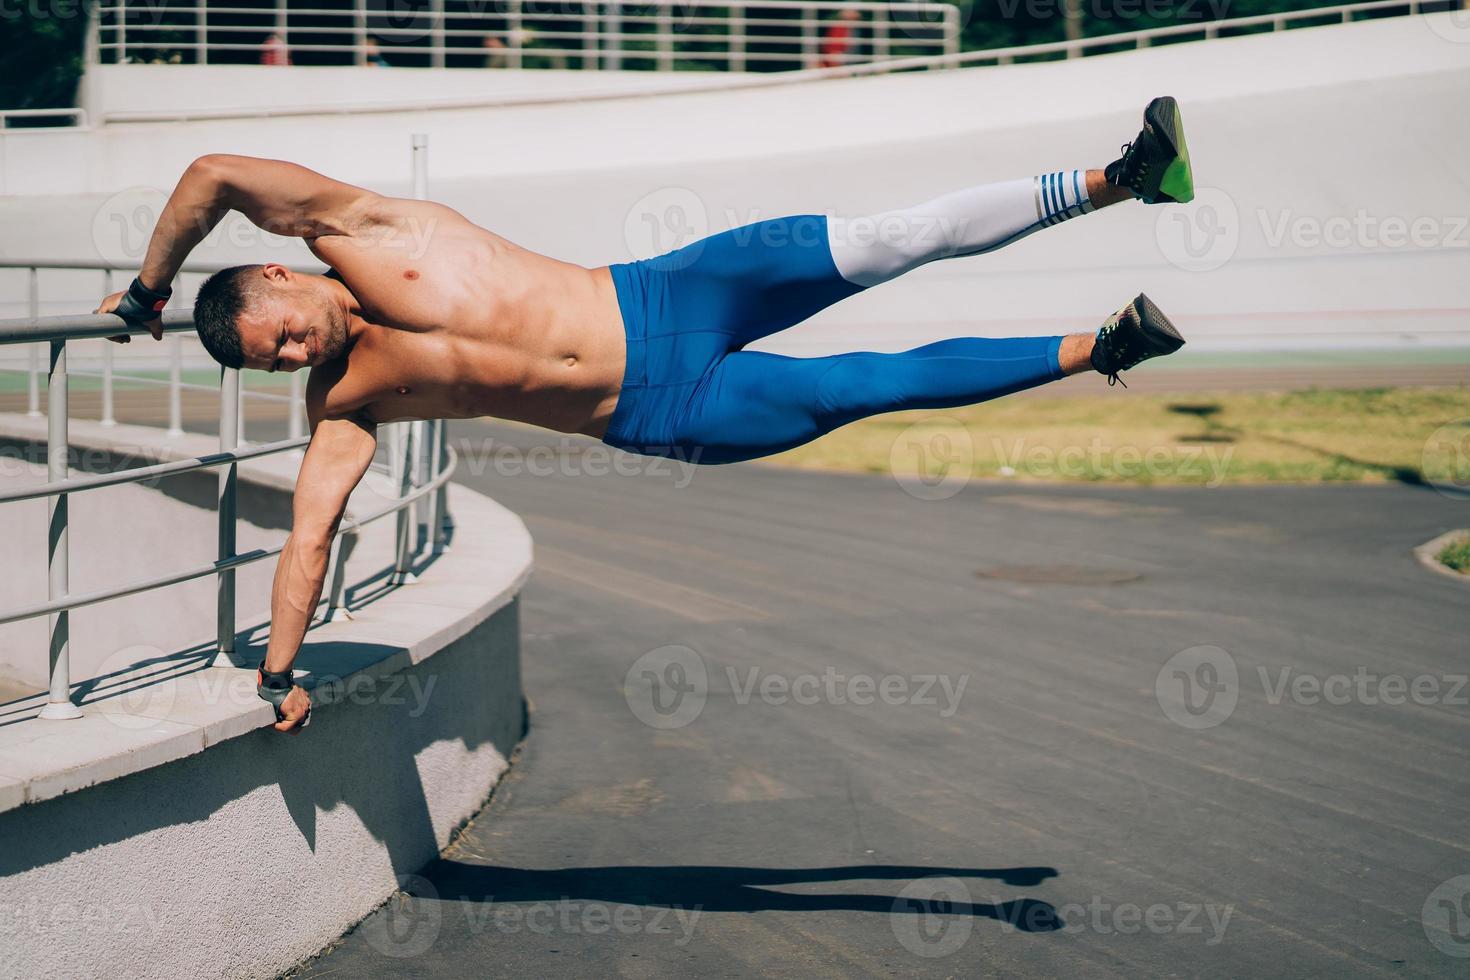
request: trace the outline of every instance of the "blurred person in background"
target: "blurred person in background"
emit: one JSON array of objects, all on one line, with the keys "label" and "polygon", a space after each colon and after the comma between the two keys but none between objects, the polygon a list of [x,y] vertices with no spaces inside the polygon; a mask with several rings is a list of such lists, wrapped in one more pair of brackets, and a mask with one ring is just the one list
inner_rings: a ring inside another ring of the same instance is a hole
[{"label": "blurred person in background", "polygon": [[816,66],[822,68],[839,67],[847,63],[851,58],[857,23],[861,22],[861,13],[855,9],[847,8],[839,13],[836,21],[824,29],[820,56]]},{"label": "blurred person in background", "polygon": [[271,32],[262,44],[260,61],[261,65],[288,66],[292,64],[288,46],[279,33]]}]

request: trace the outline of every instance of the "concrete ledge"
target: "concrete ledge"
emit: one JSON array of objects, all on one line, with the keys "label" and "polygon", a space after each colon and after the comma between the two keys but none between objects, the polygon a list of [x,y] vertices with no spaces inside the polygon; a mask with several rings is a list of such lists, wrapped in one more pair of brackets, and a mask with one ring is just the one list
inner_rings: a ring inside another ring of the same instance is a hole
[{"label": "concrete ledge", "polygon": [[[245,631],[233,662],[222,662],[210,643],[78,683],[73,690],[87,716],[76,721],[48,722],[33,718],[40,697],[0,706],[0,959],[19,975],[275,976],[333,939],[392,894],[401,877],[434,857],[461,824],[481,808],[526,726],[519,667],[518,594],[531,569],[531,540],[519,518],[481,495],[454,485],[449,502],[459,529],[448,552],[420,565],[415,585],[382,589],[354,609],[354,620],[312,628],[295,666],[317,707],[311,727],[297,739],[269,730],[274,713],[254,695],[253,671],[268,638],[263,628]],[[284,479],[292,464],[276,456],[249,478]],[[114,431],[110,437],[137,447],[139,433]]]}]

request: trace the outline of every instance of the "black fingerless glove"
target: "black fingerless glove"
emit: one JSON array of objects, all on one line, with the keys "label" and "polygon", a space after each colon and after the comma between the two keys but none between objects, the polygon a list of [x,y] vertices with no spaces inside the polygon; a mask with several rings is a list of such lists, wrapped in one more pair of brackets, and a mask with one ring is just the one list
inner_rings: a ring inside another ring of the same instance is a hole
[{"label": "black fingerless glove", "polygon": [[122,318],[131,326],[140,326],[147,321],[158,318],[171,295],[171,290],[157,291],[150,289],[143,284],[139,278],[135,277],[113,312]]},{"label": "black fingerless glove", "polygon": [[[292,671],[270,672],[266,670],[263,660],[257,670],[257,695],[273,705],[277,722],[286,720],[281,707],[295,685]],[[309,724],[311,712],[309,707],[299,727],[304,728]]]}]

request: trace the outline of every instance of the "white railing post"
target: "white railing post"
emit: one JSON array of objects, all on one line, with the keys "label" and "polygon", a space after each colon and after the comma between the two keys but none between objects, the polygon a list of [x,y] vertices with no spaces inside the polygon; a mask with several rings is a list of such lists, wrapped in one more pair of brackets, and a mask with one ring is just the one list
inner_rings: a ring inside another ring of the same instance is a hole
[{"label": "white railing post", "polygon": [[[237,477],[238,463],[232,461],[222,466],[219,473],[217,501],[218,535],[217,558],[222,561],[234,557],[236,549]],[[232,452],[238,447],[240,371],[221,366],[219,440],[221,452]],[[217,638],[219,651],[223,654],[233,653],[235,637],[235,572],[231,569],[218,572],[217,584]]]},{"label": "white railing post", "polygon": [[430,59],[431,68],[444,68],[446,59],[445,8],[444,0],[432,0],[430,11],[432,22],[430,32],[430,42],[431,46]]},{"label": "white railing post", "polygon": [[170,355],[169,384],[169,427],[166,434],[170,439],[183,435],[182,422],[181,389],[182,373],[182,341],[180,335],[175,333],[169,336]]},{"label": "white railing post", "polygon": [[[442,487],[427,496],[425,511],[425,521],[428,547],[430,554],[440,554],[443,537],[441,525],[443,517],[444,488]],[[445,421],[441,419],[430,422],[427,450],[428,461],[427,478],[430,482],[437,479],[442,470],[443,443],[445,434]]]},{"label": "white railing post", "polygon": [[656,49],[658,54],[657,65],[659,71],[672,71],[674,66],[673,49],[673,22],[670,3],[660,3],[657,8],[655,27],[657,34]]},{"label": "white railing post", "polygon": [[[412,475],[412,459],[414,444],[412,423],[399,422],[392,425],[392,437],[390,441],[391,467],[392,480],[400,500],[410,492]],[[414,583],[416,578],[411,569],[412,552],[411,541],[413,525],[410,506],[400,506],[396,513],[395,559],[392,585],[405,585]]]},{"label": "white railing post", "polygon": [[354,0],[354,42],[353,63],[360,67],[366,65],[367,20],[365,0]]},{"label": "white railing post", "polygon": [[886,4],[875,11],[873,30],[873,54],[874,60],[888,60],[891,56],[891,4]]},{"label": "white railing post", "polygon": [[801,7],[798,12],[800,19],[800,31],[801,69],[817,68],[818,60],[818,39],[821,29],[820,21],[813,23],[813,18],[820,18],[820,11],[810,7]]},{"label": "white railing post", "polygon": [[[102,390],[101,399],[101,425],[110,427],[116,424],[114,408],[114,384],[113,380],[114,364],[114,344],[109,340],[103,340]],[[103,296],[109,296],[113,290],[113,276],[111,268],[103,271]]]},{"label": "white railing post", "polygon": [[344,535],[337,533],[333,538],[329,560],[328,605],[323,618],[323,622],[339,622],[352,620],[352,616],[345,606],[344,600],[345,590],[345,578]]},{"label": "white railing post", "polygon": [[507,37],[506,41],[507,67],[514,69],[519,69],[523,67],[523,43],[527,38],[526,32],[523,28],[520,0],[509,0],[507,10]]},{"label": "white railing post", "polygon": [[729,71],[746,71],[746,41],[745,6],[737,6],[730,9],[727,31],[727,62]]},{"label": "white railing post", "polygon": [[304,406],[305,380],[300,371],[290,373],[289,380],[288,436],[292,439],[301,438],[305,433],[305,417]]},{"label": "white railing post", "polygon": [[[48,483],[66,480],[69,474],[68,400],[66,350],[66,340],[57,340],[50,343],[50,369],[48,379]],[[63,610],[49,614],[49,639],[50,681],[48,702],[39,713],[40,718],[55,720],[78,718],[83,714],[70,698],[69,649],[69,611]],[[69,592],[68,534],[68,494],[62,492],[49,498],[48,517],[48,601],[64,600]]]},{"label": "white railing post", "polygon": [[958,53],[960,42],[960,26],[958,22],[959,8],[953,5],[944,7],[944,37],[943,50],[946,55]]},{"label": "white railing post", "polygon": [[207,0],[198,0],[198,4],[195,8],[196,23],[195,27],[196,43],[196,60],[197,64],[203,65],[208,63],[207,46]]},{"label": "white railing post", "polygon": [[622,34],[622,8],[619,0],[606,0],[603,31],[604,35],[604,50],[605,54],[603,67],[607,70],[620,70],[622,66],[623,38],[613,36]]},{"label": "white railing post", "polygon": [[[39,417],[41,413],[39,407],[39,377],[41,344],[28,344],[28,387],[27,416],[32,417]],[[28,269],[28,304],[29,316],[33,319],[39,316],[39,285],[38,270],[35,266]]]}]

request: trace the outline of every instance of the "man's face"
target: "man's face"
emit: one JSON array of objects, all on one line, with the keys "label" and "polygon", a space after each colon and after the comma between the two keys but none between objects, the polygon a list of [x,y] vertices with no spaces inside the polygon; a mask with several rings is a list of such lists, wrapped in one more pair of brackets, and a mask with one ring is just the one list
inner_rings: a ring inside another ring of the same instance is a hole
[{"label": "man's face", "polygon": [[265,279],[247,307],[236,319],[246,366],[258,370],[288,372],[325,363],[343,355],[347,340],[347,324],[341,310],[329,302],[323,291],[312,288],[308,280],[294,276],[288,279]]}]

